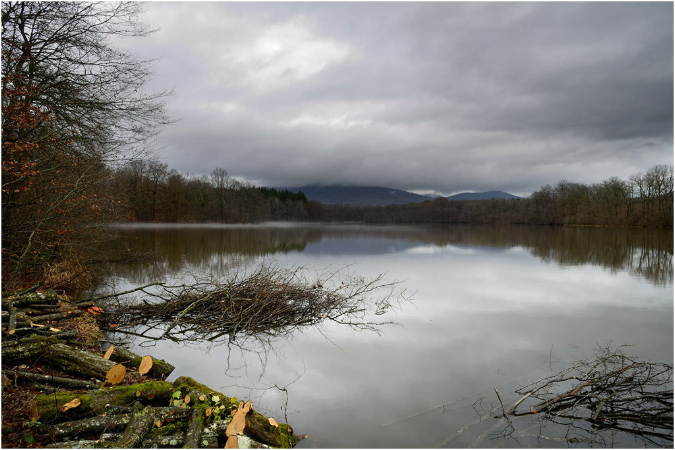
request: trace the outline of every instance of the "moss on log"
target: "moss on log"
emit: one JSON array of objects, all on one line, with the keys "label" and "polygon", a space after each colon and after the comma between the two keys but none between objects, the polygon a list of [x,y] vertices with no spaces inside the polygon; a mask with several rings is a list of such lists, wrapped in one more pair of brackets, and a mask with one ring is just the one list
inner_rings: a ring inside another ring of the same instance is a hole
[{"label": "moss on log", "polygon": [[33,336],[15,340],[3,341],[1,350],[3,363],[8,364],[30,364],[45,353],[50,346],[60,342],[55,338],[39,336]]},{"label": "moss on log", "polygon": [[[137,400],[149,405],[158,406],[167,406],[174,391],[172,384],[161,381],[152,382],[85,391],[78,391],[58,392],[46,395],[37,395],[36,400],[41,420],[45,422],[56,420],[72,420],[101,415],[107,412],[106,405],[130,406]],[[60,412],[60,407],[78,397],[81,401],[81,405],[65,412]],[[139,397],[135,394],[140,391]]]},{"label": "moss on log", "polygon": [[31,293],[14,295],[6,293],[3,293],[2,297],[3,301],[6,300],[11,301],[14,306],[18,306],[32,304],[54,304],[59,301],[58,296],[55,291],[49,291],[45,293]]}]

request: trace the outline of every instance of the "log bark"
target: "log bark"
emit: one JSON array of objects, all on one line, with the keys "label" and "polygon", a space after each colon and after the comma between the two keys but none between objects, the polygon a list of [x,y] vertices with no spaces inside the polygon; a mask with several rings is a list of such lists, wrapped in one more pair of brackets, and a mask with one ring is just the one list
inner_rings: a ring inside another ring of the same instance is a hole
[{"label": "log bark", "polygon": [[18,306],[32,304],[53,304],[57,303],[59,299],[55,291],[51,291],[44,293],[34,293],[15,295],[7,297],[3,296],[3,301],[6,299],[11,301],[15,307]]},{"label": "log bark", "polygon": [[[174,448],[183,447],[184,438],[184,434],[175,434],[177,435],[164,436],[152,437],[148,439],[143,440],[142,444],[143,448]],[[218,448],[209,446],[208,448]]]},{"label": "log bark", "polygon": [[[44,328],[35,327],[33,328],[17,328],[13,336],[18,339],[22,337],[27,337],[31,335],[38,335],[48,337],[53,337],[60,340],[71,341],[77,338],[77,330],[70,330],[55,332],[46,327]],[[3,334],[3,338],[10,338],[4,334]]]},{"label": "log bark", "polygon": [[26,338],[3,342],[1,351],[3,363],[11,365],[14,364],[30,364],[46,352],[49,347],[59,342],[58,340],[52,337],[32,336]]},{"label": "log bark", "polygon": [[66,311],[57,313],[34,316],[29,317],[29,320],[33,322],[38,322],[56,320],[67,319],[73,317],[79,316],[84,313],[78,309],[73,309]]},{"label": "log bark", "polygon": [[46,360],[68,373],[80,375],[87,378],[94,378],[98,380],[104,380],[108,371],[116,363],[103,359],[101,356],[74,348],[64,344],[51,344],[45,353]]},{"label": "log bark", "polygon": [[63,387],[73,389],[98,389],[98,383],[82,380],[33,373],[27,372],[8,370],[3,370],[2,373],[10,378],[19,382],[23,380],[27,380],[42,383],[51,386]]},{"label": "log bark", "polygon": [[127,414],[114,415],[98,416],[86,419],[58,424],[53,427],[54,438],[73,437],[89,434],[96,432],[101,432],[105,430],[123,430],[129,423],[132,417]]},{"label": "log bark", "polygon": [[204,426],[204,414],[203,409],[199,408],[194,408],[192,414],[191,420],[187,430],[185,434],[184,446],[187,448],[199,448],[200,441],[202,433]]},{"label": "log bark", "polygon": [[150,407],[144,407],[138,409],[133,415],[121,438],[115,442],[114,446],[118,448],[138,448],[140,444],[147,435],[155,423],[155,415],[153,409]]},{"label": "log bark", "polygon": [[8,324],[7,328],[9,333],[16,329],[17,315],[16,310],[11,300],[4,298],[2,300],[2,306],[7,310],[9,317]]}]

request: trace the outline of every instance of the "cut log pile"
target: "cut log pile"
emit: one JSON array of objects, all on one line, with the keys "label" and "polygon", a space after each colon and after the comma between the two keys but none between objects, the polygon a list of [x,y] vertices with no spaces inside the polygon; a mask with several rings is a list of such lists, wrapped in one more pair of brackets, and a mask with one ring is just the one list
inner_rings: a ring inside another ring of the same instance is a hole
[{"label": "cut log pile", "polygon": [[264,448],[273,447],[288,448],[294,446],[299,439],[287,424],[279,424],[254,411],[250,401],[245,403],[212,390],[188,377],[180,377],[173,383],[158,381],[84,391],[70,391],[39,395],[36,399],[36,420],[30,424],[37,435],[53,435],[55,442],[53,448],[92,447],[138,448],[156,447],[222,448],[227,445],[231,448]]},{"label": "cut log pile", "polygon": [[[217,392],[186,377],[182,377],[171,383],[164,381],[175,368],[171,364],[148,355],[142,356],[118,346],[112,346],[100,354],[83,350],[75,345],[76,330],[61,330],[53,321],[83,314],[98,314],[101,310],[91,302],[69,304],[52,292],[17,296],[2,296],[2,378],[3,388],[21,385],[40,392],[31,403],[28,411],[14,412],[28,416],[31,420],[27,424],[31,437],[44,446],[59,448],[91,448],[106,447],[123,448],[170,447],[207,448],[223,447],[238,448],[293,447],[299,440],[288,425],[280,424],[255,412],[250,402],[244,403]],[[40,373],[39,367],[48,367],[48,373]]]},{"label": "cut log pile", "polygon": [[48,324],[52,321],[66,319],[79,316],[86,312],[92,314],[99,314],[104,311],[96,305],[91,300],[77,303],[70,303],[53,291],[43,293],[31,293],[19,295],[2,294],[2,332],[3,340],[10,338],[15,335],[37,334],[50,335],[62,331]]}]

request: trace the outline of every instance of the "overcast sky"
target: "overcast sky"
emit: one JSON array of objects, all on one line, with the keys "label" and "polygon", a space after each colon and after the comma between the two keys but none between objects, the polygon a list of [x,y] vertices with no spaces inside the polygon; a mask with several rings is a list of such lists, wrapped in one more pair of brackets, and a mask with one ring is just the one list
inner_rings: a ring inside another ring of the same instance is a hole
[{"label": "overcast sky", "polygon": [[138,56],[158,58],[151,90],[174,89],[167,112],[177,121],[163,131],[157,156],[171,168],[194,174],[208,174],[216,167],[224,167],[230,175],[268,186],[299,186],[309,184],[328,184],[385,186],[419,192],[449,194],[465,191],[502,190],[523,196],[562,179],[591,184],[615,176],[625,179],[656,164],[673,164],[673,2],[595,3],[419,3],[151,2],[140,19],[159,32],[129,44]]}]

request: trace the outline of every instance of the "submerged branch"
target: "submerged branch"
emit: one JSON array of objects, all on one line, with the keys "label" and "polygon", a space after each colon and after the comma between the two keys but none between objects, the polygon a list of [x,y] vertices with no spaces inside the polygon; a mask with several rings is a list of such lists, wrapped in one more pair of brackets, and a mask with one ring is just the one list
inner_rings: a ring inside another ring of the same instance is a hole
[{"label": "submerged branch", "polygon": [[540,420],[552,422],[567,428],[567,435],[578,441],[601,443],[605,442],[617,433],[627,433],[644,442],[664,446],[673,445],[673,367],[667,364],[642,361],[623,352],[621,347],[613,350],[609,346],[596,350],[595,359],[578,361],[556,374],[523,387],[515,392],[522,396],[506,413],[515,417],[537,414]]}]

